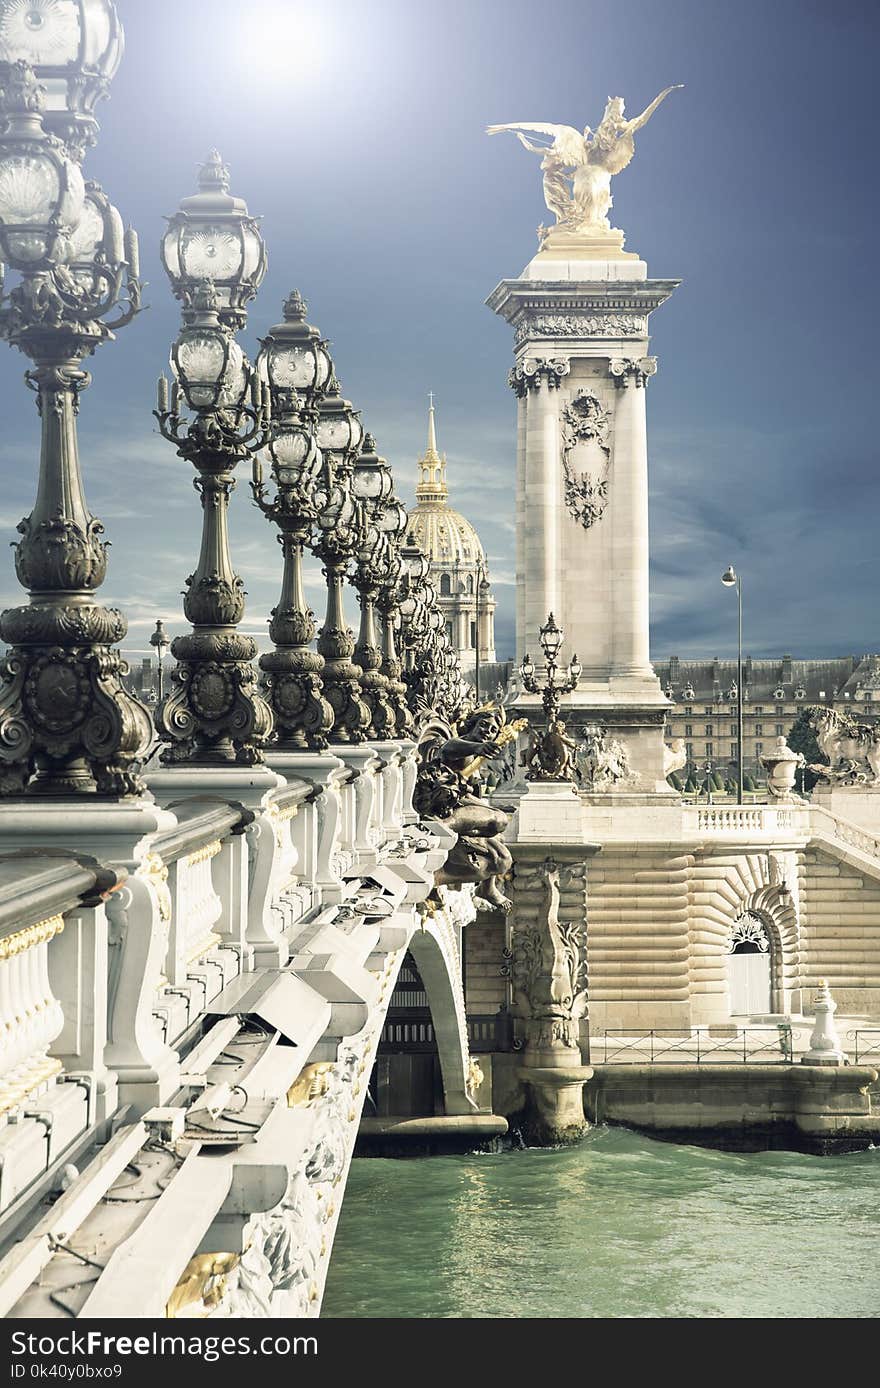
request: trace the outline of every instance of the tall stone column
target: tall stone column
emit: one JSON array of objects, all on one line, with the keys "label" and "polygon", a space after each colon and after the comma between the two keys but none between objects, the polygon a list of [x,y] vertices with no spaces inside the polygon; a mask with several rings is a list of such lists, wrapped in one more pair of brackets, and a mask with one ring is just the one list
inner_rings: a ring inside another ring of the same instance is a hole
[{"label": "tall stone column", "polygon": [[[518,397],[517,498],[517,664],[527,651],[536,659],[538,632],[551,610],[565,633],[564,661],[577,654],[583,670],[577,689],[563,700],[562,713],[572,732],[596,722],[626,749],[628,770],[617,789],[642,794],[668,793],[663,774],[663,724],[668,702],[651,667],[649,650],[648,457],[644,386],[656,366],[649,350],[648,317],[673,291],[679,281],[648,279],[646,263],[619,248],[575,237],[563,245],[550,238],[517,279],[503,281],[486,302],[515,329],[515,363],[508,378]],[[518,701],[528,714],[535,699],[520,694]]]},{"label": "tall stone column", "polygon": [[518,576],[518,635],[524,645],[516,651],[518,662],[530,647],[535,648],[538,630],[550,611],[557,611],[560,598],[560,531],[562,502],[558,468],[558,413],[556,395],[561,378],[568,372],[568,363],[563,357],[551,363],[541,359],[524,358],[510,371],[509,382],[520,398],[521,440],[521,461],[519,530],[521,537]]},{"label": "tall stone column", "polygon": [[649,650],[649,531],[647,427],[645,401],[647,381],[656,371],[656,360],[650,356],[638,359],[612,358],[608,369],[617,388],[614,415],[615,461],[615,499],[611,541],[613,578],[612,677],[627,676],[649,679],[653,678]]}]

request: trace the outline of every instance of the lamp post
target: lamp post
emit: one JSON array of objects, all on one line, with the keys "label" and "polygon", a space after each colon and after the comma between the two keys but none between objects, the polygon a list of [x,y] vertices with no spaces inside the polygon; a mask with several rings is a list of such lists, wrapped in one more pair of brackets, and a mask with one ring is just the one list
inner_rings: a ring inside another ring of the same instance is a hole
[{"label": "lamp post", "polygon": [[735,587],[737,596],[738,610],[737,696],[737,737],[738,741],[737,776],[737,803],[741,806],[744,802],[744,756],[743,661],[742,586],[741,579],[731,565],[720,578],[725,587]]},{"label": "lamp post", "polygon": [[360,625],[354,656],[361,670],[360,683],[362,696],[370,711],[368,737],[386,739],[394,736],[397,721],[389,692],[388,680],[382,671],[382,650],[376,626],[376,614],[381,576],[387,565],[390,540],[380,521],[384,508],[393,491],[393,482],[386,460],[378,455],[374,438],[368,432],[364,437],[362,450],[357,458],[351,480],[352,493],[357,505],[357,526],[358,536],[352,582],[357,592],[360,610]]},{"label": "lamp post", "polygon": [[529,779],[552,779],[565,778],[570,759],[563,749],[555,745],[553,738],[558,721],[561,697],[577,688],[582,668],[575,654],[570,661],[562,679],[557,678],[559,672],[558,657],[565,635],[551,612],[539,632],[539,639],[544,657],[544,677],[542,683],[528,653],[524,657],[520,667],[520,673],[526,692],[541,694],[543,709],[548,728],[534,748],[539,764],[539,771],[529,771]]},{"label": "lamp post", "polygon": [[370,725],[370,710],[363,698],[359,681],[362,669],[352,661],[356,639],[346,624],[343,597],[344,580],[358,544],[357,509],[351,483],[354,462],[363,440],[363,430],[357,411],[342,397],[338,381],[333,377],[318,407],[316,438],[323,460],[322,476],[316,491],[317,535],[311,549],[320,561],[327,586],[327,603],[324,623],[318,634],[317,650],[324,657],[323,692],[334,710],[331,741],[357,744],[365,739]]},{"label": "lamp post", "polygon": [[381,625],[381,672],[385,679],[389,697],[395,716],[395,731],[398,737],[409,737],[413,730],[413,721],[406,699],[406,685],[402,679],[402,667],[397,648],[396,632],[401,624],[399,601],[399,588],[403,567],[401,556],[402,544],[408,521],[406,509],[393,492],[379,511],[379,524],[387,540],[381,565],[376,603]]},{"label": "lamp post", "polygon": [[157,619],[156,627],[150,638],[150,644],[156,649],[157,671],[157,703],[161,704],[164,697],[164,671],[163,664],[165,653],[169,649],[170,644],[161,619]]},{"label": "lamp post", "polygon": [[322,690],[323,656],[310,648],[316,633],[314,614],[305,601],[302,567],[304,548],[311,540],[317,516],[316,489],[324,463],[314,437],[317,404],[332,373],[332,363],[318,331],[305,322],[306,306],[296,290],[285,301],[282,323],[274,327],[263,341],[256,367],[271,392],[272,436],[262,455],[269,466],[276,493],[271,500],[263,479],[263,462],[259,454],[253,458],[251,486],[256,506],[277,526],[284,564],[280,597],[272,612],[268,630],[275,648],[259,657],[263,690],[273,711],[276,732],[275,745],[280,750],[325,749],[334,713]]},{"label": "lamp post", "polygon": [[32,360],[24,379],[34,392],[42,424],[39,478],[33,511],[19,524],[14,565],[19,582],[29,591],[29,605],[5,610],[0,621],[0,635],[10,648],[0,664],[0,795],[97,793],[116,797],[140,793],[145,787],[135,768],[148,751],[153,731],[148,710],[121,685],[122,657],[113,648],[128,630],[122,614],[95,601],[108,567],[102,525],[87,508],[80,469],[76,422],[80,396],[92,379],[81,363],[140,311],[138,240],[97,184],[85,184],[77,161],[96,128],[91,108],[114,74],[121,51],[121,30],[111,0],[66,6],[17,7],[20,24],[6,4],[0,16],[0,208],[0,260],[18,279],[0,302],[0,335]]},{"label": "lamp post", "polygon": [[255,641],[237,630],[245,611],[243,582],[232,567],[227,519],[236,463],[267,445],[271,409],[271,389],[248,362],[234,335],[247,319],[245,306],[255,295],[266,264],[262,237],[244,202],[230,194],[228,172],[214,150],[199,175],[199,193],[183,201],[162,239],[162,258],[175,295],[183,303],[183,325],[170,354],[174,383],[159,377],[157,417],[161,433],[197,471],[195,485],[202,503],[202,536],[198,563],[187,581],[184,610],[193,632],[176,638],[171,649],[177,661],[171,692],[156,713],[156,725],[167,744],[162,761],[197,764],[258,764],[273,726],[271,709],[256,687]]}]

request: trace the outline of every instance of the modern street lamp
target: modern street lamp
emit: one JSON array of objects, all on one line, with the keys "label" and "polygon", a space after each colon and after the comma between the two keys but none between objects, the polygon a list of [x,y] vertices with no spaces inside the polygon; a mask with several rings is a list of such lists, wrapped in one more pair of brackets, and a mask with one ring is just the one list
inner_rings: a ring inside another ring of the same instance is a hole
[{"label": "modern street lamp", "polygon": [[150,638],[150,644],[156,649],[157,669],[157,703],[161,704],[164,697],[164,672],[163,663],[165,654],[171,644],[168,638],[161,619],[157,619],[156,627]]},{"label": "modern street lamp", "polygon": [[743,684],[743,660],[742,581],[731,565],[720,578],[725,587],[735,587],[737,595],[738,609],[738,646],[737,669],[737,729],[738,747],[737,770],[737,803],[741,806],[744,802],[744,743],[743,739],[744,729],[743,704],[744,693]]}]

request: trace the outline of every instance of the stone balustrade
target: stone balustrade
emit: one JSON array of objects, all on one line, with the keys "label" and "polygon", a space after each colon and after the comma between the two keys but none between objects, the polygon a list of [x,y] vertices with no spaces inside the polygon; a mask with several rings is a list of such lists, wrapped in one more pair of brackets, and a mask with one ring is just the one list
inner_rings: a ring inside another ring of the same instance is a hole
[{"label": "stone balustrade", "polygon": [[[178,1095],[193,1047],[219,1017],[275,1016],[266,998],[281,979],[288,990],[291,1031],[301,1026],[296,1069],[311,1058],[334,1064],[343,1039],[379,1022],[390,956],[396,969],[448,842],[412,823],[412,744],[388,743],[341,750],[341,755],[286,757],[283,774],[267,768],[176,768],[156,771],[149,782],[155,798],[121,807],[86,803],[73,817],[39,806],[0,823],[0,837],[12,850],[0,859],[0,1218],[26,1192],[36,1199],[57,1167],[99,1136],[122,1103],[131,1120]],[[460,974],[455,930],[441,915],[432,931],[446,965]],[[465,1012],[458,975],[451,1024],[457,1035]]]}]

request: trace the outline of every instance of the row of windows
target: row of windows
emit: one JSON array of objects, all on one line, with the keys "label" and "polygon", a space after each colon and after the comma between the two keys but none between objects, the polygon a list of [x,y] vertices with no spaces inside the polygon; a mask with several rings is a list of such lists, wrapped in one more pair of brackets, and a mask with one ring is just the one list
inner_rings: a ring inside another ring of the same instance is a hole
[{"label": "row of windows", "polygon": [[[737,713],[735,700],[733,706],[728,708],[705,705],[703,711],[705,716],[710,717],[723,718],[729,716],[734,719]],[[771,708],[755,705],[744,707],[744,716],[748,718],[771,712]],[[782,705],[775,705],[772,710],[778,717],[788,713],[800,713],[801,709],[793,705],[789,707]],[[691,713],[697,710],[688,710],[687,713]]]},{"label": "row of windows", "polygon": [[[738,743],[730,743],[729,752],[725,754],[725,748],[723,744],[717,744],[717,755],[721,757],[728,756],[729,760],[738,761]],[[712,742],[705,742],[703,755],[708,759],[713,759],[716,755],[716,744]],[[693,762],[695,758],[695,744],[689,741],[686,745],[686,752],[688,761]],[[755,742],[754,747],[754,754],[759,757],[763,752],[765,745],[761,742]]]},{"label": "row of windows", "polygon": [[[750,734],[759,737],[764,735],[763,724],[757,723],[747,730]],[[777,737],[785,735],[786,731],[784,724],[778,723],[775,726],[775,734]],[[692,737],[694,734],[694,724],[685,724],[685,737]],[[713,724],[707,723],[704,730],[704,736],[709,737],[713,737]]]}]

